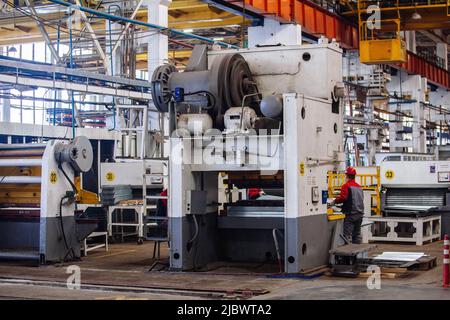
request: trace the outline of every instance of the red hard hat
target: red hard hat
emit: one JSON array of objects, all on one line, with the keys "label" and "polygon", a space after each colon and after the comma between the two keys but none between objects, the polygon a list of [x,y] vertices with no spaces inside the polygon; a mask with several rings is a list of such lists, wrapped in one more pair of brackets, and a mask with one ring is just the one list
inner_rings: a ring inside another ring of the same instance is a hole
[{"label": "red hard hat", "polygon": [[345,173],[349,175],[356,175],[356,171],[355,168],[351,167],[349,167],[347,168]]}]

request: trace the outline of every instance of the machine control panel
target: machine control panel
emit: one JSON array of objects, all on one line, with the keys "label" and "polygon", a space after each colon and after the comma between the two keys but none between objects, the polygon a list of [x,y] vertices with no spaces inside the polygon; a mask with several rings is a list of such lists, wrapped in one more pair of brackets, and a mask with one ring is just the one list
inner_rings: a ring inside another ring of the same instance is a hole
[{"label": "machine control panel", "polygon": [[311,193],[312,199],[311,199],[313,203],[318,203],[320,200],[321,195],[319,189],[319,187],[317,186],[313,186],[311,189]]},{"label": "machine control panel", "polygon": [[187,190],[186,193],[186,214],[194,214],[201,215],[206,214],[206,191],[200,190]]}]

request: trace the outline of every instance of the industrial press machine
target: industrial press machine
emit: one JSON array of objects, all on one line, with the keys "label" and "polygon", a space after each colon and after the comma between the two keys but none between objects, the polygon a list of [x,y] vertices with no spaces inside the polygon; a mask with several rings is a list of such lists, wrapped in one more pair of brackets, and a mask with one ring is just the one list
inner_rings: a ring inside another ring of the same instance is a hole
[{"label": "industrial press machine", "polygon": [[367,219],[375,224],[369,230],[369,240],[413,242],[420,246],[426,241],[440,240],[442,231],[447,228],[450,210],[450,161],[425,161],[383,161],[380,166],[381,186],[381,205],[382,217],[371,217]]},{"label": "industrial press machine", "polygon": [[55,262],[80,258],[80,242],[97,227],[96,221],[75,216],[75,202],[77,195],[77,189],[74,180],[76,173],[85,172],[91,169],[93,158],[92,146],[87,138],[80,136],[71,141],[51,140],[44,144],[16,144],[0,145],[0,259],[33,261],[38,263]]},{"label": "industrial press machine", "polygon": [[[172,270],[195,270],[220,261],[261,262],[278,260],[284,272],[299,272],[327,264],[337,222],[327,216],[327,172],[341,169],[343,165],[342,127],[343,123],[341,72],[342,51],[337,44],[325,42],[315,45],[268,46],[235,50],[211,50],[204,46],[196,46],[184,72],[178,72],[173,65],[163,65],[156,70],[152,78],[153,101],[160,112],[169,112],[170,144],[169,188],[170,264]],[[265,194],[252,200],[244,195],[250,187],[265,190]],[[223,190],[228,197],[218,197]]]}]

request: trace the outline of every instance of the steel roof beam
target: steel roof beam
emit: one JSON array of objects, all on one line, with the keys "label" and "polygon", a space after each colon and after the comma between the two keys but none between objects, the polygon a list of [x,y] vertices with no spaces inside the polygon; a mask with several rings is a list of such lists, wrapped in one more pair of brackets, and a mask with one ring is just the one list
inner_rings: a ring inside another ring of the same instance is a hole
[{"label": "steel roof beam", "polygon": [[[50,38],[44,27],[43,23],[37,19],[36,18],[36,23],[43,37],[45,42],[47,45],[53,57],[58,64],[62,62],[56,50],[53,46]],[[38,16],[38,15],[35,9],[29,0],[24,0],[32,14],[36,17]]]}]

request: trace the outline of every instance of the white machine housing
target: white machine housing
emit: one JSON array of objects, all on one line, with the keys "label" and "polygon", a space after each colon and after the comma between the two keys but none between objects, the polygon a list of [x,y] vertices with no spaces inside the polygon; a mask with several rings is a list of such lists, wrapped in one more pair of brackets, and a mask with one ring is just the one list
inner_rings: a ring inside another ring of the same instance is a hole
[{"label": "white machine housing", "polygon": [[[2,220],[0,224],[0,258],[12,259],[35,260],[42,263],[46,262],[61,261],[67,258],[67,253],[72,249],[72,258],[80,258],[79,236],[84,237],[88,235],[84,233],[84,226],[90,229],[91,225],[77,226],[75,219],[75,197],[70,201],[66,201],[60,206],[61,199],[67,196],[66,192],[74,192],[72,186],[68,179],[74,182],[74,169],[67,159],[60,165],[67,175],[68,180],[64,175],[57,162],[55,156],[58,152],[66,148],[68,150],[77,146],[76,140],[72,142],[63,140],[51,140],[41,147],[45,149],[41,155],[34,156],[18,159],[0,159],[0,167],[18,168],[25,174],[21,176],[6,176],[1,180],[0,184],[8,187],[17,188],[17,193],[26,192],[25,186],[39,185],[40,191],[40,201],[32,206],[11,203],[10,207],[1,206],[0,211],[5,213],[9,212],[23,214],[24,218],[17,221]],[[92,149],[81,149],[88,161],[83,163],[83,167],[92,166]],[[39,211],[39,220],[25,219],[35,211]],[[61,224],[64,224],[64,232],[67,242],[67,247],[62,236]],[[84,146],[90,142],[84,137],[80,137]],[[17,147],[26,149],[28,145],[20,145]],[[35,149],[35,145],[30,145]],[[6,253],[1,251],[6,249]]]},{"label": "white machine housing", "polygon": [[300,93],[315,98],[330,99],[335,86],[341,82],[342,78],[335,75],[342,75],[342,51],[337,43],[332,43],[328,44],[319,44],[303,45],[279,46],[231,50],[208,51],[208,65],[211,66],[215,57],[221,55],[229,53],[238,53],[243,56],[252,71],[252,75],[258,86],[259,91],[265,96],[273,94],[296,93]]},{"label": "white machine housing", "polygon": [[[101,172],[100,174],[101,186],[107,186],[128,185],[132,187],[137,187],[142,188],[144,176],[143,175],[143,161],[141,160],[132,161],[130,160],[122,162],[118,160],[115,162],[102,162],[100,168]],[[145,172],[148,174],[145,176],[147,188],[155,187],[160,189],[163,185],[163,178],[155,175],[163,175],[164,167],[162,163],[158,163],[155,161],[148,161],[145,165]]]},{"label": "white machine housing", "polygon": [[[245,136],[245,142],[239,147],[216,146],[219,150],[222,147],[228,151],[233,150],[239,163],[226,161],[211,163],[202,162],[201,156],[205,148],[191,142],[192,138],[171,138],[170,178],[169,202],[168,215],[170,219],[170,232],[172,239],[170,249],[170,258],[171,268],[175,270],[190,270],[194,264],[192,252],[185,248],[194,233],[191,214],[187,212],[185,205],[193,202],[192,191],[207,191],[204,212],[206,229],[198,241],[202,247],[201,260],[206,263],[216,260],[218,252],[214,248],[214,240],[218,235],[214,229],[215,221],[218,209],[218,172],[232,172],[259,171],[263,174],[284,171],[284,210],[282,214],[282,227],[284,231],[284,271],[290,273],[303,271],[327,263],[335,222],[328,221],[326,200],[327,180],[327,172],[331,170],[339,170],[343,168],[343,116],[342,107],[333,108],[332,92],[342,77],[342,50],[334,44],[255,48],[235,50],[221,50],[208,52],[208,67],[220,55],[234,53],[242,55],[248,64],[262,96],[277,94],[281,94],[283,98],[283,126],[284,134],[273,137],[277,144],[262,160],[271,160],[269,164],[259,162],[255,164],[249,161],[249,141],[261,137],[256,135]],[[181,161],[184,150],[188,150],[192,146],[192,154],[200,154],[200,162],[191,162]],[[252,250],[244,246],[252,241],[248,239],[235,248],[234,253],[239,254],[237,251],[250,255]],[[216,155],[216,160],[222,157],[220,151]],[[253,218],[255,223],[263,218]]]},{"label": "white machine housing", "polygon": [[450,161],[383,161],[380,166],[381,183],[383,187],[390,188],[441,188],[450,187]]}]

